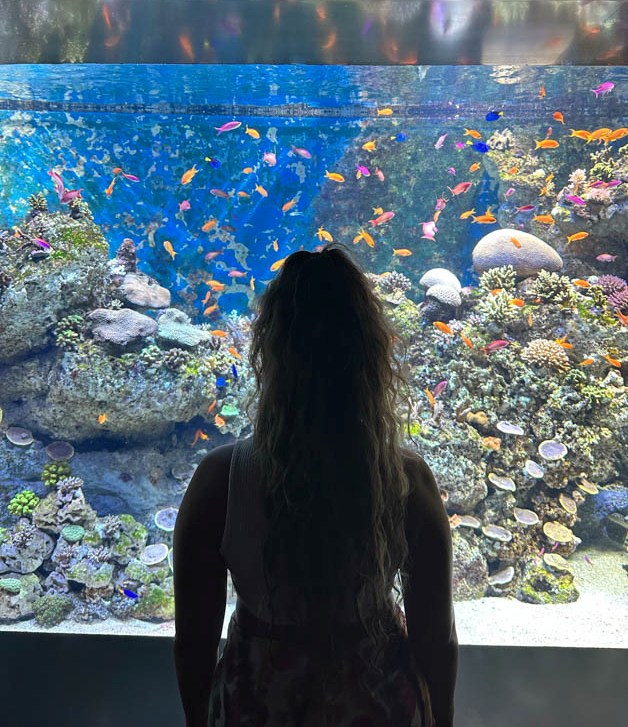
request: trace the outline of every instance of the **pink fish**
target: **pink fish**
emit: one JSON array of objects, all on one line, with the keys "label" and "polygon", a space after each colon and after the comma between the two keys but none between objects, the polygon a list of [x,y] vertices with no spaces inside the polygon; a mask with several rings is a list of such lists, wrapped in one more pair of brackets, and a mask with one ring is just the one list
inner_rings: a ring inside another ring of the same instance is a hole
[{"label": "pink fish", "polygon": [[228,272],[228,277],[235,278],[247,277],[247,273],[243,271],[236,270],[232,270]]},{"label": "pink fish", "polygon": [[606,187],[606,183],[600,180],[596,180],[595,182],[588,184],[589,188],[595,188]]},{"label": "pink fish", "polygon": [[605,184],[607,188],[610,188],[618,186],[622,184],[622,180],[614,179]]},{"label": "pink fish", "polygon": [[530,205],[526,205],[519,207],[516,208],[516,212],[527,212],[532,211],[535,209],[535,205],[534,205],[528,204]]},{"label": "pink fish", "polygon": [[569,194],[565,194],[563,198],[577,205],[585,205],[587,202],[580,197],[576,195]]},{"label": "pink fish", "polygon": [[134,182],[139,182],[140,180],[137,176],[129,174],[122,172],[122,175],[127,179]]},{"label": "pink fish", "polygon": [[220,197],[225,199],[229,199],[230,195],[222,190],[221,189],[217,189],[213,188],[215,189],[210,189],[210,193],[214,196]]},{"label": "pink fish", "polygon": [[454,143],[457,149],[464,149],[465,147],[465,143],[460,141]]},{"label": "pink fish", "polygon": [[36,244],[40,247],[44,249],[50,249],[51,247],[49,243],[45,240],[41,238],[33,238],[32,242]]},{"label": "pink fish", "polygon": [[504,197],[507,198],[511,196],[516,191],[514,187],[510,187],[504,194]]},{"label": "pink fish", "polygon": [[222,250],[218,250],[220,251],[211,251],[206,254],[204,258],[206,262],[209,262],[216,257],[221,254]]},{"label": "pink fish", "polygon": [[276,157],[275,153],[269,152],[264,152],[263,157],[263,162],[267,163],[270,166],[275,166],[276,164]]},{"label": "pink fish", "polygon": [[493,341],[486,345],[482,349],[486,354],[503,349],[510,345],[509,341],[501,339]]},{"label": "pink fish", "polygon": [[540,551],[539,550],[539,555],[543,555],[545,552],[545,548],[543,545]]},{"label": "pink fish", "polygon": [[55,191],[60,197],[65,189],[65,185],[60,175],[53,171],[48,171],[48,175],[49,174],[53,180],[54,187]]},{"label": "pink fish", "polygon": [[561,543],[557,542],[551,547],[552,552],[556,550],[559,546],[560,544]]},{"label": "pink fish", "polygon": [[303,148],[297,148],[296,146],[292,145],[291,144],[291,148],[292,152],[303,158],[307,159],[311,159],[312,157],[311,153],[305,149]]},{"label": "pink fish", "polygon": [[368,177],[370,176],[370,172],[367,167],[358,164],[356,167],[357,170],[361,176]]},{"label": "pink fish", "polygon": [[385,179],[384,173],[377,167],[376,166],[374,173],[380,182],[383,182]]},{"label": "pink fish", "polygon": [[438,383],[434,388],[433,392],[432,392],[434,397],[436,398],[437,397],[444,391],[448,384],[448,380],[443,380]]},{"label": "pink fish", "polygon": [[603,262],[613,262],[617,259],[618,255],[612,255],[607,253],[603,253],[597,256],[596,255],[596,260]]},{"label": "pink fish", "polygon": [[214,127],[218,132],[218,134],[236,129],[242,125],[240,121],[232,121],[224,124],[220,127]]},{"label": "pink fish", "polygon": [[452,194],[452,195],[456,196],[464,193],[468,191],[472,186],[472,182],[466,181],[468,182],[461,182],[455,185],[454,189],[449,187],[448,188]]},{"label": "pink fish", "polygon": [[77,198],[81,196],[82,188],[78,190],[65,190],[60,197],[60,202],[63,204],[67,204],[72,200]]},{"label": "pink fish", "polygon": [[448,200],[443,197],[441,197],[437,199],[437,200],[435,208],[435,211],[440,211],[444,209],[446,205]]},{"label": "pink fish", "polygon": [[180,212],[190,210],[191,206],[188,200],[183,200],[179,205],[179,210]]},{"label": "pink fish", "polygon": [[456,176],[456,171],[454,167],[449,167],[446,171],[454,176]]},{"label": "pink fish", "polygon": [[373,227],[383,224],[395,217],[395,213],[391,211],[386,211],[375,219],[370,221]]},{"label": "pink fish", "polygon": [[434,235],[438,232],[438,229],[435,222],[432,219],[431,221],[423,222],[422,225],[422,231],[423,233],[421,237],[423,239],[427,239],[435,241]]},{"label": "pink fish", "polygon": [[595,94],[597,99],[601,95],[609,94],[613,89],[615,85],[613,82],[608,81],[601,84],[595,89],[590,90]]},{"label": "pink fish", "polygon": [[441,149],[443,146],[444,142],[448,135],[447,132],[439,137],[437,141],[434,145],[435,150],[436,149]]}]

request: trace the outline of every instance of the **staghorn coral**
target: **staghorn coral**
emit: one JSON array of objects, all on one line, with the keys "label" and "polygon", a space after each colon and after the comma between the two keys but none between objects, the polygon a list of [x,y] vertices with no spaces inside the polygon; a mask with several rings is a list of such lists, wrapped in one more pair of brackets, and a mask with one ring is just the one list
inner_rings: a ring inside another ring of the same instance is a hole
[{"label": "staghorn coral", "polygon": [[578,300],[578,296],[574,289],[568,276],[561,276],[556,273],[542,270],[530,286],[530,294],[541,299],[545,303],[555,303],[565,306],[574,306]]},{"label": "staghorn coral", "polygon": [[564,349],[558,344],[553,341],[545,339],[535,339],[530,341],[521,354],[522,361],[555,369],[562,372],[567,371],[569,367],[569,359]]},{"label": "staghorn coral", "polygon": [[479,280],[479,287],[482,292],[489,293],[492,289],[501,288],[506,291],[512,292],[514,290],[516,281],[516,274],[512,265],[507,265],[489,269],[481,274]]},{"label": "staghorn coral", "polygon": [[37,534],[38,530],[32,523],[22,522],[11,534],[11,541],[13,546],[19,550],[26,548]]}]

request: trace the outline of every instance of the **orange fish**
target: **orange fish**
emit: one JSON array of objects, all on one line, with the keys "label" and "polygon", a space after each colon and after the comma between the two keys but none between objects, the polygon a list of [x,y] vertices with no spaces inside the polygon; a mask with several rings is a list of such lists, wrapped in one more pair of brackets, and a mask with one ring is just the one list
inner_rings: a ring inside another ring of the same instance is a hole
[{"label": "orange fish", "polygon": [[551,149],[559,147],[561,145],[556,140],[550,139],[546,139],[539,141],[535,139],[535,150],[540,148],[545,149]]},{"label": "orange fish", "polygon": [[295,206],[299,198],[295,197],[294,197],[283,205],[281,209],[283,213],[285,213]]},{"label": "orange fish", "polygon": [[489,292],[490,295],[495,296],[500,293],[501,293],[503,289],[501,288],[493,288],[495,289],[491,289]]},{"label": "orange fish", "polygon": [[612,129],[606,127],[602,127],[595,130],[591,133],[587,143],[589,143],[594,140],[604,140],[608,135],[612,133]]},{"label": "orange fish", "polygon": [[621,361],[618,361],[620,360],[614,358],[607,354],[607,355],[604,356],[605,360],[614,367],[619,368],[621,368]]},{"label": "orange fish", "polygon": [[557,111],[553,113],[553,118],[558,121],[562,124],[564,125],[564,119],[563,114],[559,111]]},{"label": "orange fish", "polygon": [[214,227],[215,227],[218,221],[217,219],[211,218],[211,219],[205,222],[202,227],[202,231],[206,232],[210,230]]},{"label": "orange fish", "polygon": [[474,216],[472,218],[472,222],[479,224],[492,224],[496,222],[496,218],[491,214],[484,214],[486,215]]},{"label": "orange fish", "polygon": [[182,33],[179,36],[179,43],[182,50],[186,58],[190,61],[194,61],[194,53],[192,45],[190,40],[188,36]]},{"label": "orange fish", "polygon": [[278,251],[278,239],[276,239],[272,241],[273,250],[276,252]]},{"label": "orange fish", "polygon": [[563,336],[563,337],[555,339],[555,343],[556,343],[565,349],[569,350],[574,348],[573,344],[567,342],[566,340],[567,336]]},{"label": "orange fish", "polygon": [[107,420],[108,418],[106,413],[101,413],[98,417],[97,419],[99,424],[104,424]]},{"label": "orange fish", "polygon": [[226,287],[224,283],[219,283],[221,282],[211,279],[213,280],[207,280],[206,283],[212,290],[217,291],[223,291]]},{"label": "orange fish", "polygon": [[478,131],[473,129],[469,129],[465,128],[464,130],[464,134],[462,135],[468,135],[477,140],[481,139],[482,137],[481,133]]},{"label": "orange fish", "polygon": [[540,90],[539,88],[539,93],[538,95],[540,99],[545,98],[546,94],[546,91],[544,85],[541,85]]},{"label": "orange fish", "polygon": [[534,221],[544,224],[553,224],[554,222],[554,218],[550,215],[545,214],[543,215],[534,215],[532,219]]},{"label": "orange fish", "polygon": [[520,169],[516,166],[513,166],[506,172],[507,174],[512,175],[516,174],[519,170]]},{"label": "orange fish", "polygon": [[572,279],[572,284],[577,286],[578,287],[586,288],[590,288],[591,284],[587,281],[582,279],[574,279],[573,281]]},{"label": "orange fish", "polygon": [[232,354],[234,356],[239,359],[241,359],[241,355],[240,354],[234,347],[229,347],[228,350],[228,352]]},{"label": "orange fish", "polygon": [[181,184],[184,185],[188,184],[199,171],[193,164],[193,167],[185,172],[182,176],[181,180]]},{"label": "orange fish", "polygon": [[195,435],[193,442],[192,441],[191,446],[195,446],[196,443],[200,440],[206,440],[208,439],[208,435],[204,433],[201,429],[197,429]]},{"label": "orange fish", "polygon": [[620,312],[617,312],[617,317],[620,322],[624,325],[628,325],[628,315],[624,314]]},{"label": "orange fish", "polygon": [[209,406],[207,410],[207,413],[211,413],[215,407],[217,402],[217,400],[214,400]]},{"label": "orange fish", "polygon": [[449,335],[453,335],[453,331],[448,325],[443,322],[439,321],[435,321],[433,324],[438,330]]},{"label": "orange fish", "polygon": [[477,162],[475,163],[474,163],[470,166],[468,171],[470,172],[474,172],[480,169],[481,165]]},{"label": "orange fish", "polygon": [[390,108],[385,108],[381,109],[377,109],[377,115],[380,116],[389,116],[393,114],[393,110]]},{"label": "orange fish", "polygon": [[464,333],[460,332],[460,336],[465,345],[473,350],[474,346],[472,342]]},{"label": "orange fish", "polygon": [[271,265],[270,270],[272,272],[274,272],[282,267],[287,257],[285,257],[275,262]]},{"label": "orange fish", "polygon": [[567,237],[567,241],[569,245],[571,243],[574,241],[578,241],[586,238],[589,236],[589,232],[581,231]]},{"label": "orange fish", "polygon": [[247,174],[247,175],[253,172],[253,168],[251,167],[245,167],[242,171],[243,174]]},{"label": "orange fish", "polygon": [[238,191],[237,194],[238,197],[243,198],[250,198],[250,194],[244,191]]},{"label": "orange fish", "polygon": [[591,134],[589,131],[585,130],[578,130],[570,129],[571,132],[570,137],[575,137],[589,141],[590,139]]},{"label": "orange fish", "polygon": [[514,298],[510,300],[510,305],[518,307],[524,307],[525,303],[526,302],[522,299],[518,298]]},{"label": "orange fish", "polygon": [[532,327],[534,321],[532,312],[530,312],[527,320],[529,326]]},{"label": "orange fish", "polygon": [[216,303],[211,306],[207,308],[203,311],[203,316],[207,316],[209,315],[213,312],[218,309],[218,304]]},{"label": "orange fish", "polygon": [[427,387],[424,391],[433,410],[435,407],[435,398],[431,391]]},{"label": "orange fish", "polygon": [[114,177],[109,185],[105,191],[105,193],[108,197],[112,194],[114,186],[115,186],[116,178]]},{"label": "orange fish", "polygon": [[393,256],[397,255],[398,256],[404,257],[412,255],[412,251],[408,249],[404,248],[398,249],[393,248]]},{"label": "orange fish", "polygon": [[512,236],[514,237],[510,237],[510,241],[516,248],[520,248],[523,246],[522,245],[519,240],[516,237]]},{"label": "orange fish", "polygon": [[170,241],[166,240],[165,242],[164,240],[163,246],[173,260],[178,253],[175,251]]},{"label": "orange fish", "polygon": [[592,358],[586,358],[577,365],[582,366],[586,366],[590,365],[594,363],[594,359]]},{"label": "orange fish", "polygon": [[211,297],[211,290],[208,290],[202,302],[202,305],[207,305],[208,302]]},{"label": "orange fish", "polygon": [[266,189],[262,186],[260,185],[256,185],[255,187],[255,191],[256,191],[264,197],[268,197],[268,193]]},{"label": "orange fish", "polygon": [[216,427],[220,427],[224,426],[225,422],[225,420],[218,414],[216,414],[214,420]]}]

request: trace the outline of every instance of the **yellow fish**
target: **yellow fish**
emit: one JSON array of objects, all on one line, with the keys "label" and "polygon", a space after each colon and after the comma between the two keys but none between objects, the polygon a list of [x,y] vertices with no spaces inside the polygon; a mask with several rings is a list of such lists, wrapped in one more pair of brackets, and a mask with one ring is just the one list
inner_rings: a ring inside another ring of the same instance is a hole
[{"label": "yellow fish", "polygon": [[98,417],[98,423],[102,425],[103,424],[107,421],[108,418],[106,413],[101,413]]},{"label": "yellow fish", "polygon": [[166,240],[165,242],[164,240],[163,246],[173,260],[178,253],[175,251],[170,241]]},{"label": "yellow fish", "polygon": [[373,237],[366,231],[362,228],[360,228],[359,233],[353,240],[355,245],[361,238],[365,241],[369,247],[374,248],[375,244]]},{"label": "yellow fish", "polygon": [[393,255],[395,255],[405,257],[410,255],[413,253],[408,249],[404,248],[400,249],[394,249],[393,247]]},{"label": "yellow fish", "polygon": [[250,288],[253,292],[255,289],[255,279],[252,275],[250,282]]},{"label": "yellow fish", "polygon": [[278,239],[276,239],[272,241],[273,248],[276,253],[278,250]]},{"label": "yellow fish", "polygon": [[581,231],[568,236],[567,237],[568,244],[572,243],[574,241],[578,241],[587,238],[589,235],[589,233],[585,231]]},{"label": "yellow fish", "polygon": [[393,110],[390,108],[385,108],[381,109],[377,109],[377,115],[380,116],[390,116],[393,114]]},{"label": "yellow fish", "polygon": [[341,183],[345,181],[345,179],[341,174],[333,172],[326,171],[325,173],[325,177],[331,180],[336,182]]},{"label": "yellow fish", "polygon": [[376,141],[372,140],[362,145],[362,149],[366,150],[367,151],[372,152],[376,150]]},{"label": "yellow fish", "polygon": [[475,214],[476,210],[473,208],[462,213],[459,217],[459,219],[464,220],[471,216]]},{"label": "yellow fish", "polygon": [[182,176],[181,180],[181,184],[184,185],[188,184],[192,179],[199,171],[193,164],[193,167],[185,172]]},{"label": "yellow fish", "polygon": [[273,272],[281,268],[287,258],[288,257],[285,257],[281,259],[272,264],[269,271]]},{"label": "yellow fish", "polygon": [[247,124],[245,127],[245,133],[250,136],[254,139],[259,139],[260,135],[258,131],[253,128],[249,128]]},{"label": "yellow fish", "polygon": [[372,208],[374,214],[378,216],[382,214],[383,214],[384,210],[380,207],[375,207],[377,208]]},{"label": "yellow fish", "polygon": [[255,185],[255,191],[256,191],[264,197],[268,197],[268,193],[263,186],[259,185]]},{"label": "yellow fish", "polygon": [[320,241],[325,240],[331,242],[333,241],[333,236],[321,226],[322,227],[319,227],[316,233],[315,233],[319,240]]},{"label": "yellow fish", "polygon": [[215,280],[211,279],[213,280],[207,280],[206,283],[212,290],[217,291],[223,291],[226,287],[224,283],[220,283],[219,281]]}]

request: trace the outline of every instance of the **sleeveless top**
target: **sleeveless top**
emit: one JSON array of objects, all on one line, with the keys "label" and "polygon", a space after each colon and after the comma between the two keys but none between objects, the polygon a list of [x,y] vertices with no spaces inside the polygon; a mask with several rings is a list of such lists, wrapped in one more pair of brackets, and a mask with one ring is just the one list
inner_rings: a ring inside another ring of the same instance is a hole
[{"label": "sleeveless top", "polygon": [[[237,440],[234,447],[230,466],[227,507],[224,530],[220,551],[230,572],[234,588],[248,610],[260,620],[270,623],[271,615],[263,567],[263,549],[269,526],[263,507],[263,495],[252,437]],[[299,592],[290,586],[273,572],[272,587],[276,586],[273,595],[273,623],[298,624],[308,621],[303,599]],[[338,622],[355,623],[359,621],[355,573],[347,575],[347,590],[342,595],[342,610],[338,617]]]}]

